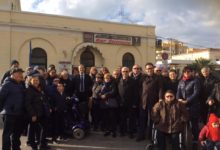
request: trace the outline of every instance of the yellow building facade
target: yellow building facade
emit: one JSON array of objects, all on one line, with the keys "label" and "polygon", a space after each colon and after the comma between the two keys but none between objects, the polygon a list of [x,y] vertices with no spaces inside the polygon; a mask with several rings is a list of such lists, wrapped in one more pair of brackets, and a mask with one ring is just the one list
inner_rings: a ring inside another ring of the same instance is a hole
[{"label": "yellow building facade", "polygon": [[81,63],[89,67],[94,66],[99,67],[106,66],[111,71],[119,66],[130,66],[137,63],[143,67],[147,61],[155,63],[155,26],[145,26],[125,24],[115,23],[103,21],[92,20],[45,14],[33,13],[20,11],[20,2],[17,0],[12,0],[10,4],[7,0],[1,0],[0,15],[0,74],[2,75],[9,67],[11,60],[16,59],[19,61],[22,68],[26,68],[30,65],[38,65],[46,67],[50,64],[55,64],[57,68],[67,67],[68,68],[73,65],[76,66]]}]

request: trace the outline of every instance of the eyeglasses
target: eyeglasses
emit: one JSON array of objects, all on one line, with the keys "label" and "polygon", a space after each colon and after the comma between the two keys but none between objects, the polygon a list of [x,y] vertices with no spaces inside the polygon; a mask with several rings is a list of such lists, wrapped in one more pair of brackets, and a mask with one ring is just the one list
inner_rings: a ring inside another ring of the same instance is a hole
[{"label": "eyeglasses", "polygon": [[161,72],[161,70],[154,70],[157,72]]},{"label": "eyeglasses", "polygon": [[139,70],[141,68],[132,68],[135,69]]},{"label": "eyeglasses", "polygon": [[152,70],[154,68],[146,68],[146,70]]},{"label": "eyeglasses", "polygon": [[175,96],[171,95],[168,95],[164,97],[168,98],[173,98]]}]

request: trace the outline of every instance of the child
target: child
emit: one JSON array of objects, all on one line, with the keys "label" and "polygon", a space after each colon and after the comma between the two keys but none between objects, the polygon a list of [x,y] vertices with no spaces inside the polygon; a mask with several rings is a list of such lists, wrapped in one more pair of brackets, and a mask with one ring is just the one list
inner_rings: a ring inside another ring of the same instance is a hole
[{"label": "child", "polygon": [[171,138],[172,150],[180,150],[179,139],[179,134],[184,131],[184,127],[188,120],[188,113],[185,107],[185,105],[178,101],[177,100],[173,91],[169,90],[168,89],[165,93],[164,100],[157,102],[154,106],[152,110],[152,118],[154,122],[155,126],[157,130],[157,138],[159,150],[165,150],[166,148],[166,137],[170,137]]},{"label": "child", "polygon": [[220,124],[219,119],[215,114],[211,113],[209,117],[209,121],[208,122],[202,129],[199,135],[199,140],[202,146],[203,146],[209,150],[214,150],[214,146],[215,148],[216,146],[217,150],[220,150]]},{"label": "child", "polygon": [[64,93],[65,87],[64,89],[64,84],[61,82],[60,81],[57,85],[57,92],[55,93],[53,98],[54,102],[54,122],[55,120],[54,125],[55,131],[54,131],[55,133],[53,137],[53,139],[52,139],[55,144],[57,143],[57,137],[64,138],[64,130],[65,126],[64,123],[64,119],[65,115],[64,114],[67,108],[66,109],[66,104],[65,104],[67,97],[68,96]]}]

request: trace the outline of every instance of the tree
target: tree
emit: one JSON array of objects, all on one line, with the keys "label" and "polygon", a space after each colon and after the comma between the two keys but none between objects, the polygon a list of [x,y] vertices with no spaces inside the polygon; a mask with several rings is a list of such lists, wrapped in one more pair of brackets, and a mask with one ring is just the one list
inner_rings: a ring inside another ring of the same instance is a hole
[{"label": "tree", "polygon": [[212,70],[216,69],[215,68],[213,63],[211,63],[211,60],[203,58],[199,58],[197,59],[193,62],[194,63],[187,65],[193,68],[196,72],[200,73],[200,71],[203,67],[207,66]]}]

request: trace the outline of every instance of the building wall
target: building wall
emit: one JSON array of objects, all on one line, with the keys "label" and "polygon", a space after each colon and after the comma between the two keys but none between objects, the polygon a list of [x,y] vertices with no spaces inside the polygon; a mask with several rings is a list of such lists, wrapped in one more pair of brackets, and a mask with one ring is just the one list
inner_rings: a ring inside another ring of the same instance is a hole
[{"label": "building wall", "polygon": [[[9,64],[12,59],[16,59],[19,61],[22,68],[28,67],[29,62],[30,42],[31,40],[32,49],[39,47],[45,50],[48,57],[47,64],[54,64],[58,67],[60,61],[70,62],[74,65],[80,65],[80,54],[84,51],[86,46],[90,46],[94,48],[92,51],[95,57],[95,65],[98,67],[107,66],[111,71],[117,67],[122,65],[122,57],[127,52],[131,53],[135,59],[135,63],[139,64],[143,67],[147,61],[155,63],[155,26],[143,26],[123,24],[99,21],[51,15],[33,13],[21,12],[3,11],[0,11],[0,33],[2,38],[0,38],[0,72],[1,76],[9,67]],[[141,37],[141,46],[130,46],[106,44],[88,43],[83,42],[83,32],[88,32],[134,36]]]}]

